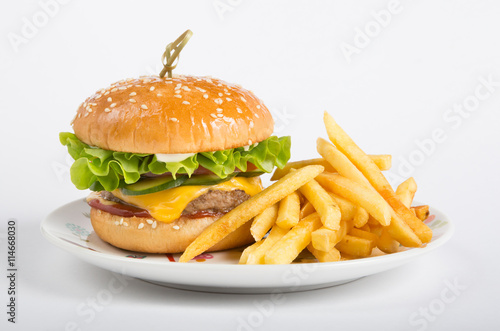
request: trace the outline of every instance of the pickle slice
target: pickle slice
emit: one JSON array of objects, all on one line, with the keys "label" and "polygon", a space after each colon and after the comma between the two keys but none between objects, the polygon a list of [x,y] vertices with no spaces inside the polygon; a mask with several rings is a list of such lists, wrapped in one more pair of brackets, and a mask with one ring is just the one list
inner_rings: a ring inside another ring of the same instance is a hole
[{"label": "pickle slice", "polygon": [[142,195],[154,193],[168,189],[180,186],[188,179],[188,175],[180,175],[175,179],[171,176],[152,178],[142,179],[137,182],[133,184],[129,184],[120,189],[123,194],[130,195]]}]

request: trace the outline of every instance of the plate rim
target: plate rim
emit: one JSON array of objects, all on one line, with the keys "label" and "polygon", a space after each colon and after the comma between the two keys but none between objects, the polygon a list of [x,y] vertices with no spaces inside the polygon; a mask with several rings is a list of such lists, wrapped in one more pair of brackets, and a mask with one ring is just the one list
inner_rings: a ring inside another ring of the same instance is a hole
[{"label": "plate rim", "polygon": [[[231,271],[244,269],[283,269],[292,266],[308,264],[311,263],[300,263],[280,265],[258,265],[224,264],[186,263],[172,262],[166,263],[162,261],[131,259],[126,257],[110,255],[104,252],[93,251],[76,245],[66,241],[49,232],[46,228],[51,219],[57,213],[73,204],[84,202],[80,199],[76,199],[61,206],[55,209],[46,216],[42,221],[40,225],[40,230],[42,234],[49,242],[62,249],[71,253],[73,252],[79,257],[82,255],[90,255],[95,257],[101,259],[124,263],[136,266],[144,265],[167,266],[170,268],[183,268],[191,270],[195,270],[199,269],[203,270],[214,267],[223,271]],[[437,239],[429,243],[424,247],[409,248],[405,250],[396,253],[344,261],[316,263],[318,271],[323,270],[366,267],[375,264],[383,264],[387,262],[397,262],[401,260],[414,258],[428,253],[443,245],[450,240],[455,231],[455,226],[442,211],[437,208],[431,206],[431,210],[436,214],[439,214],[439,218],[446,222],[446,231]]]}]

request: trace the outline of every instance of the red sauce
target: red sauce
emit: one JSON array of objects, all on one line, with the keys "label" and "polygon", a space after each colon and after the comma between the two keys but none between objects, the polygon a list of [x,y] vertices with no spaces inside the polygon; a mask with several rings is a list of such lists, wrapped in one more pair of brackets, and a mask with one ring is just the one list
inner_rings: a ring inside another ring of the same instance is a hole
[{"label": "red sauce", "polygon": [[[152,218],[152,217],[147,210],[132,206],[119,203],[114,203],[109,205],[101,203],[99,199],[94,199],[87,202],[91,207],[107,212],[114,215],[125,217],[133,217],[133,216],[145,218]],[[207,217],[221,216],[225,214],[225,213],[207,210],[205,211],[198,211],[192,214],[182,216],[192,219]]]},{"label": "red sauce", "polygon": [[226,213],[207,210],[205,211],[198,211],[192,214],[187,215],[183,215],[183,217],[186,217],[192,219],[207,217],[211,217],[218,216],[220,217],[224,215]]},{"label": "red sauce", "polygon": [[114,203],[109,205],[107,204],[103,204],[97,199],[93,199],[87,203],[92,207],[104,211],[114,215],[125,217],[131,217],[135,216],[137,217],[152,218],[148,211],[143,209],[132,206],[119,203]]}]

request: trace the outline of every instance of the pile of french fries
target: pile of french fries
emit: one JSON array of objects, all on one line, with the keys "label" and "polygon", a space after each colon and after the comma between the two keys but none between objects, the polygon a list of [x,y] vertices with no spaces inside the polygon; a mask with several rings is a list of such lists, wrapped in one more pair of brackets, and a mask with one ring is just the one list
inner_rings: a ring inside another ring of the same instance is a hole
[{"label": "pile of french fries", "polygon": [[205,251],[242,225],[252,220],[251,232],[256,242],[243,251],[239,264],[291,264],[303,250],[307,249],[320,262],[330,262],[371,256],[374,248],[388,254],[400,251],[402,247],[421,247],[432,240],[432,230],[423,222],[429,215],[429,206],[410,207],[418,186],[412,177],[400,184],[395,192],[381,171],[391,168],[391,155],[368,155],[359,148],[329,114],[325,112],[324,121],[330,141],[318,138],[317,149],[322,158],[291,162],[283,169],[276,170],[271,179],[277,182],[238,206],[211,225],[189,246],[181,257],[179,262],[186,262]]}]

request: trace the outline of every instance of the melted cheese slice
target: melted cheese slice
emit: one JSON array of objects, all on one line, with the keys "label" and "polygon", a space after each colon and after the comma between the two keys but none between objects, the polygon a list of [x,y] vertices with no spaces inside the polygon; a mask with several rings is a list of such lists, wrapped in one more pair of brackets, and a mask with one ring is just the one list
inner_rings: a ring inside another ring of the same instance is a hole
[{"label": "melted cheese slice", "polygon": [[210,190],[221,190],[225,191],[242,190],[249,195],[253,196],[262,190],[262,185],[259,177],[243,178],[245,177],[236,177],[228,181],[216,185],[208,186],[182,186],[150,194],[134,196],[125,195],[118,189],[111,193],[118,198],[128,203],[147,210],[155,220],[169,223],[180,217],[182,212],[191,201],[206,193]]}]

